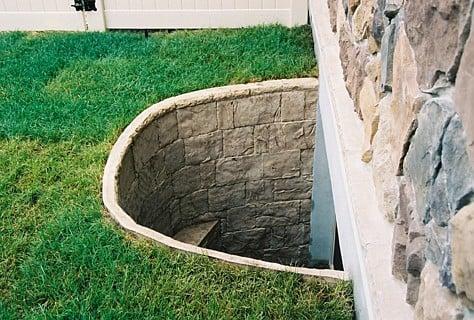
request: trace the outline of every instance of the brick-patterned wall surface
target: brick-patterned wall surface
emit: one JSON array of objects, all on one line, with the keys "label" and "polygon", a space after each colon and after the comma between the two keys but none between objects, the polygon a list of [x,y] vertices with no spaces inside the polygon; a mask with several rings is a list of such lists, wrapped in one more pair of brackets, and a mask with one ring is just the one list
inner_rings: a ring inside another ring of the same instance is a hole
[{"label": "brick-patterned wall surface", "polygon": [[363,121],[365,130],[365,142],[360,159],[372,166],[380,209],[394,225],[392,261],[392,274],[407,284],[406,302],[415,306],[416,319],[474,319],[474,212],[472,203],[474,199],[474,127],[473,123],[474,71],[474,33],[472,29],[473,0],[418,1],[412,0],[328,0],[332,28],[339,38],[340,56],[347,88],[355,103],[355,110]]},{"label": "brick-patterned wall surface", "polygon": [[266,92],[264,88],[237,96],[230,94],[208,99],[195,104],[191,101],[185,106],[171,108],[152,119],[140,131],[125,154],[119,176],[119,200],[122,207],[139,223],[171,237],[183,228],[197,223],[218,220],[220,229],[217,249],[229,253],[292,265],[304,265],[308,263],[309,227],[311,203],[312,174],[317,88],[317,82],[314,78],[310,86]]}]

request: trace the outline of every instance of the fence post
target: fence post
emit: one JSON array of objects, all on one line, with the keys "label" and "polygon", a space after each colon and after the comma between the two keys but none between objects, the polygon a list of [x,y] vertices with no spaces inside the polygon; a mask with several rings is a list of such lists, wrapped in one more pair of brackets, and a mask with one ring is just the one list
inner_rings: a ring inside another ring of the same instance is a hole
[{"label": "fence post", "polygon": [[291,26],[297,26],[307,24],[308,20],[308,0],[291,0],[291,23],[290,21]]},{"label": "fence post", "polygon": [[90,11],[84,12],[85,16],[86,25],[87,31],[105,31],[106,29],[106,25],[104,9],[104,1],[108,1],[106,0],[96,0],[96,5],[97,11]]}]

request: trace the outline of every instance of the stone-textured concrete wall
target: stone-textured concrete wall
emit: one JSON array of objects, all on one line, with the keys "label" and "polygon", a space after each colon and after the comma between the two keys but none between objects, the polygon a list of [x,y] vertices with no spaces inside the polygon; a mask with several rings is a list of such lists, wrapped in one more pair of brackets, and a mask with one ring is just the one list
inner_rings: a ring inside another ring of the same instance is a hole
[{"label": "stone-textured concrete wall", "polygon": [[135,137],[124,157],[119,176],[119,201],[121,206],[139,223],[171,236],[186,227],[197,223],[218,220],[220,227],[219,246],[215,248],[229,253],[288,264],[306,265],[309,253],[309,226],[311,203],[312,174],[317,88],[317,80],[311,79],[304,81],[295,80],[296,85],[279,88],[261,86],[254,90],[241,90],[237,92],[224,92],[219,95],[192,100],[164,111],[149,119]]},{"label": "stone-textured concrete wall", "polygon": [[347,88],[355,103],[356,111],[363,121],[366,137],[360,160],[372,165],[380,208],[394,225],[393,246],[393,275],[407,284],[406,302],[415,305],[416,319],[467,319],[474,316],[474,211],[471,204],[474,200],[474,80],[474,35],[471,31],[473,0],[418,1],[412,0],[328,0],[333,30],[339,38],[341,59]]}]

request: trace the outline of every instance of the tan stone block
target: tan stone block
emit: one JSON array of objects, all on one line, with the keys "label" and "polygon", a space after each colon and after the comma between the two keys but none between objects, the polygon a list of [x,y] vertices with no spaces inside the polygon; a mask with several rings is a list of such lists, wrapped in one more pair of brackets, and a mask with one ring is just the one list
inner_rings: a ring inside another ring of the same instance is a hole
[{"label": "tan stone block", "polygon": [[247,155],[253,154],[254,150],[254,127],[242,127],[229,130],[223,130],[223,149],[225,157]]},{"label": "tan stone block", "polygon": [[271,153],[278,152],[285,149],[285,141],[284,137],[281,123],[276,123],[272,124],[259,125],[255,126],[254,134],[255,144],[255,154],[267,153]]},{"label": "tan stone block", "polygon": [[270,93],[272,94],[264,94],[257,96],[241,99],[237,101],[237,105],[234,112],[234,125],[237,127],[277,122],[281,121],[280,94]]},{"label": "tan stone block", "polygon": [[305,106],[304,115],[305,113],[304,119],[309,120],[316,120],[317,103],[319,91],[317,87],[315,90],[306,91],[305,98]]},{"label": "tan stone block", "polygon": [[357,7],[352,18],[352,31],[356,40],[359,41],[366,38],[368,35],[369,29],[372,23],[373,17],[373,5],[372,1],[365,0],[359,5]]},{"label": "tan stone block", "polygon": [[303,121],[299,122],[284,123],[282,126],[283,135],[285,143],[285,149],[289,150],[300,149],[309,149],[314,147],[315,139],[315,125],[314,121]]},{"label": "tan stone block", "polygon": [[392,148],[391,155],[393,165],[394,175],[398,172],[400,162],[404,155],[405,149],[405,144],[411,133],[412,127],[419,109],[419,104],[417,100],[421,93],[418,87],[417,78],[417,66],[414,53],[402,25],[399,31],[394,54],[392,91],[393,97],[390,112],[387,114],[391,130],[391,134],[389,142]]},{"label": "tan stone block", "polygon": [[460,296],[465,297],[464,302],[469,308],[474,309],[474,256],[473,252],[474,246],[474,204],[463,207],[451,220],[451,228],[452,240],[451,244],[452,256],[452,269],[453,277],[457,292]]},{"label": "tan stone block", "polygon": [[301,91],[296,91],[292,92],[286,92],[282,93],[281,104],[281,121],[295,121],[304,120],[305,112],[304,114],[305,102],[305,92]]},{"label": "tan stone block", "polygon": [[340,34],[342,29],[343,27],[344,29],[344,25],[347,24],[346,19],[347,18],[345,12],[343,3],[343,0],[337,0],[335,5],[334,8],[336,16],[336,21],[335,30],[332,30]]},{"label": "tan stone block", "polygon": [[331,28],[333,32],[336,32],[337,28],[337,10],[338,0],[329,0],[328,2],[329,16],[330,20]]},{"label": "tan stone block", "polygon": [[360,4],[361,1],[359,0],[348,0],[348,6],[351,13],[355,13],[354,12]]},{"label": "tan stone block", "polygon": [[185,158],[186,164],[197,164],[211,160],[217,159],[221,157],[223,148],[222,143],[222,131],[217,131],[211,133],[189,138],[184,140],[185,152]]},{"label": "tan stone block", "polygon": [[465,130],[467,143],[467,150],[470,158],[470,162],[474,165],[474,109],[473,105],[474,97],[474,34],[472,31],[464,47],[464,51],[457,75],[454,99],[455,97],[455,109],[459,114],[462,120],[463,126]]},{"label": "tan stone block", "polygon": [[381,60],[380,56],[375,56],[368,61],[365,67],[365,71],[367,75],[367,76],[375,85],[375,90],[378,96],[379,95],[381,86],[380,78],[381,76]]},{"label": "tan stone block", "polygon": [[442,287],[439,281],[439,270],[433,263],[427,262],[421,274],[421,282],[419,290],[418,299],[415,309],[415,320],[454,320],[463,319],[463,310],[459,300],[457,298],[449,289]]},{"label": "tan stone block", "polygon": [[301,153],[301,174],[304,175],[312,175],[313,173],[313,167],[314,149],[312,148],[310,149],[302,150]]},{"label": "tan stone block", "polygon": [[271,154],[263,154],[263,176],[267,178],[282,178],[300,176],[300,150],[294,151],[288,151],[279,153]]},{"label": "tan stone block", "polygon": [[365,66],[367,64],[370,54],[368,51],[367,44],[363,43],[356,43],[348,22],[345,22],[341,27],[339,40],[340,50],[340,58],[346,83],[346,87],[351,97],[354,101],[356,112],[360,114],[359,103],[359,93],[363,83],[364,78],[366,77]]},{"label": "tan stone block", "polygon": [[372,35],[369,35],[368,40],[368,49],[371,54],[376,54],[380,49],[379,45],[375,39]]},{"label": "tan stone block", "polygon": [[392,96],[388,95],[380,101],[378,106],[380,117],[377,133],[374,137],[372,146],[373,152],[372,162],[374,182],[377,196],[379,209],[383,212],[389,221],[393,221],[396,215],[399,197],[397,180],[395,175],[396,167],[392,160],[392,146],[390,142],[392,138],[392,129],[389,117]]},{"label": "tan stone block", "polygon": [[233,118],[235,101],[221,101],[217,103],[217,108],[218,128],[221,129],[230,129],[234,127],[234,122]]},{"label": "tan stone block", "polygon": [[210,103],[181,109],[177,109],[178,129],[180,138],[187,138],[193,136],[209,133],[217,129],[217,118],[216,105],[215,101]]},{"label": "tan stone block", "polygon": [[359,108],[360,108],[364,126],[365,139],[362,160],[366,162],[370,161],[372,157],[372,145],[373,139],[377,131],[378,127],[379,117],[378,100],[375,88],[375,84],[367,76],[364,80],[359,96]]},{"label": "tan stone block", "polygon": [[218,185],[225,185],[234,183],[239,182],[243,182],[251,180],[257,180],[261,179],[263,170],[262,163],[262,159],[260,155],[250,155],[252,156],[247,156],[231,158],[226,158],[217,160],[216,165],[216,181]]},{"label": "tan stone block", "polygon": [[[462,34],[467,31],[465,18],[469,16],[469,12],[472,11],[472,2],[468,0],[439,0],[435,1],[405,1],[404,8],[404,20],[406,24],[406,29],[409,40],[413,47],[417,61],[418,69],[417,76],[418,82],[423,89],[431,88],[440,71],[448,74],[451,79],[456,76],[452,74],[458,54],[462,52],[463,38]],[[471,65],[473,60],[468,60]]]}]

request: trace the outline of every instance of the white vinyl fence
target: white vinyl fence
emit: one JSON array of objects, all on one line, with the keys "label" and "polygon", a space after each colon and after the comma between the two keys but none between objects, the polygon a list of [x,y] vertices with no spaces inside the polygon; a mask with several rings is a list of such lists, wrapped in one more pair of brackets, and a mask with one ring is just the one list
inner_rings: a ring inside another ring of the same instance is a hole
[{"label": "white vinyl fence", "polygon": [[[0,31],[22,30],[27,31],[60,30],[75,31],[117,29],[189,29],[212,28],[233,28],[261,24],[278,23],[288,26],[295,26],[307,23],[308,9],[307,0],[94,0],[0,0]],[[97,7],[95,11],[76,10],[72,5],[76,4],[83,5],[88,2],[92,2]]]}]

